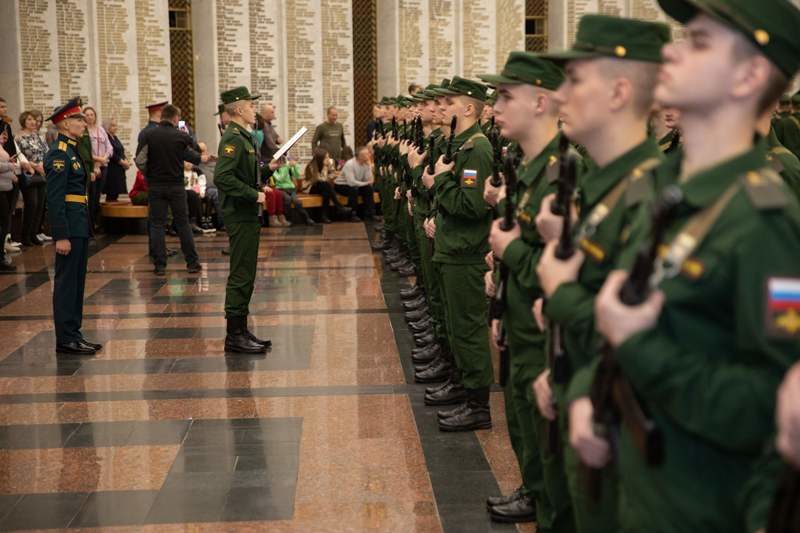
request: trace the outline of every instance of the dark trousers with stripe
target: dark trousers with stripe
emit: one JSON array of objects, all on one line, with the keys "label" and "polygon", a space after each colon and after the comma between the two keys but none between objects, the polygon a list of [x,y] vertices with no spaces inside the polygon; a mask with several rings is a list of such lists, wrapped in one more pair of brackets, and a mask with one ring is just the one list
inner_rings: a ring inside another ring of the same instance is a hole
[{"label": "dark trousers with stripe", "polygon": [[82,339],[81,331],[85,285],[88,259],[88,238],[70,238],[71,250],[67,255],[56,254],[53,300],[53,312],[57,344],[63,344]]}]

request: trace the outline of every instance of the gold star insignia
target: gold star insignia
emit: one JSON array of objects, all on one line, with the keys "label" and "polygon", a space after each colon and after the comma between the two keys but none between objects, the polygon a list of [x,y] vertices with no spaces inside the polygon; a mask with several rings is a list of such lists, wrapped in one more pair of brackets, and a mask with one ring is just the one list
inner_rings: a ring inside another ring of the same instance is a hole
[{"label": "gold star insignia", "polygon": [[62,160],[54,160],[53,163],[53,169],[59,172],[63,170],[65,166],[65,162]]},{"label": "gold star insignia", "polygon": [[800,315],[793,309],[789,309],[787,312],[781,315],[776,319],[775,324],[777,327],[787,332],[791,335],[795,335],[800,329]]},{"label": "gold star insignia", "polygon": [[235,147],[232,145],[226,145],[224,148],[224,153],[227,155],[232,155],[235,151]]}]

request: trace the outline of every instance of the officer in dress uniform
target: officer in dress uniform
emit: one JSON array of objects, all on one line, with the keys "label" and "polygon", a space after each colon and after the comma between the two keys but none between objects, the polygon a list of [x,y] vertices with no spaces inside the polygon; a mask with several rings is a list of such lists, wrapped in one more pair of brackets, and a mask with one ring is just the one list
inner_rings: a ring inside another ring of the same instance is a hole
[{"label": "officer in dress uniform", "polygon": [[220,94],[224,109],[231,118],[219,143],[218,160],[215,170],[215,184],[219,190],[224,219],[227,227],[230,245],[230,271],[226,289],[225,312],[227,323],[227,334],[225,340],[225,351],[237,353],[264,353],[271,345],[271,341],[258,339],[248,328],[247,318],[256,275],[260,228],[258,217],[260,204],[264,204],[265,194],[259,189],[257,149],[252,131],[256,116],[253,100],[259,98],[250,94],[246,87],[237,87]]},{"label": "officer in dress uniform", "polygon": [[48,218],[52,231],[56,252],[53,304],[57,354],[94,355],[103,346],[85,340],[81,332],[85,282],[88,258],[88,242],[90,235],[87,189],[87,185],[90,175],[78,152],[78,143],[86,128],[80,100],[77,96],[58,109],[48,118],[58,129],[58,137],[46,155],[44,161],[47,183]]}]

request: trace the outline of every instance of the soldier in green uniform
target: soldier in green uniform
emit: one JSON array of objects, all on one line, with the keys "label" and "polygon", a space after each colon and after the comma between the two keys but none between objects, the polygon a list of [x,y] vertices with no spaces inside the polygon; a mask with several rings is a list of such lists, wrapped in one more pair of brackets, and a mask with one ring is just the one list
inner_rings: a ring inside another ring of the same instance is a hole
[{"label": "soldier in green uniform", "polygon": [[265,194],[259,189],[257,148],[252,133],[255,116],[254,100],[259,97],[251,95],[246,87],[237,87],[221,93],[221,99],[231,119],[219,143],[218,160],[215,171],[215,183],[219,191],[230,244],[230,270],[226,288],[225,311],[227,330],[224,350],[237,353],[262,353],[271,346],[271,341],[258,339],[248,328],[249,303],[253,292],[256,274],[260,231],[260,224],[258,219],[259,205],[264,204]]},{"label": "soldier in green uniform", "polygon": [[78,151],[78,144],[86,128],[79,98],[75,98],[59,108],[48,118],[58,129],[58,137],[45,156],[44,163],[47,179],[48,219],[51,227],[56,253],[53,299],[53,311],[56,339],[56,352],[61,354],[94,355],[103,346],[85,340],[81,332],[85,283],[88,260],[88,242],[90,235],[87,189],[90,173]]},{"label": "soldier in green uniform", "polygon": [[[664,62],[655,93],[657,100],[680,109],[684,144],[682,153],[655,169],[654,182],[680,201],[660,228],[664,234],[650,286],[657,288],[640,306],[625,306],[617,296],[628,275],[623,269],[610,274],[596,300],[596,326],[614,351],[614,359],[662,436],[665,460],[657,467],[648,466],[626,423],[621,424],[616,462],[624,507],[620,517],[624,531],[754,532],[766,527],[763,507],[752,501],[743,507],[745,487],[774,432],[775,393],[782,375],[798,356],[800,336],[800,209],[792,194],[770,166],[763,145],[752,140],[758,118],[774,102],[800,67],[800,11],[787,0],[658,0],[668,15],[687,25],[688,40],[665,47]],[[599,468],[609,460],[609,444],[595,435],[588,398],[575,399],[570,412],[570,429],[577,451],[586,463]],[[647,212],[635,221],[620,264],[628,269],[635,251],[650,244]]]},{"label": "soldier in green uniform", "polygon": [[[560,236],[562,219],[552,214],[550,207],[553,196],[546,199],[537,218],[538,230],[548,241],[537,268],[545,299],[543,311],[551,326],[560,328],[560,338],[572,375],[551,386],[554,374],[552,366],[536,379],[535,388],[540,412],[552,421],[559,415],[552,408],[554,396],[562,416],[566,416],[570,400],[568,390],[574,380],[578,382],[598,353],[599,339],[594,330],[594,301],[605,279],[614,266],[623,246],[624,236],[640,205],[651,198],[652,188],[647,173],[661,163],[663,156],[654,138],[648,134],[648,124],[663,46],[670,40],[670,29],[664,24],[599,15],[587,15],[580,20],[575,46],[571,50],[546,55],[566,62],[567,80],[555,96],[560,103],[565,135],[585,148],[594,163],[582,180],[574,243],[578,252],[569,260],[558,260],[554,253]],[[568,444],[568,436],[564,434],[564,459],[578,530],[582,532],[616,532],[616,482],[610,469],[605,479],[601,502],[595,502],[588,493],[580,472],[578,458]]]},{"label": "soldier in green uniform", "polygon": [[669,155],[680,148],[680,133],[678,121],[680,113],[673,109],[663,108],[659,106],[651,122],[651,127],[660,149],[665,155]]},{"label": "soldier in green uniform", "polygon": [[[555,191],[558,174],[558,153],[561,136],[558,126],[559,107],[553,95],[564,80],[564,71],[553,62],[527,52],[512,52],[500,74],[481,76],[482,80],[496,87],[495,120],[502,136],[519,144],[523,157],[517,170],[518,184],[515,190],[506,190],[506,203],[510,200],[516,208],[516,223],[512,231],[504,232],[495,221],[489,237],[494,255],[508,267],[509,275],[505,287],[505,311],[502,318],[509,355],[508,375],[505,387],[505,407],[508,431],[521,473],[522,485],[509,496],[489,498],[488,502],[491,519],[507,522],[536,521],[539,531],[572,531],[572,515],[561,463],[556,459],[551,462],[556,475],[544,478],[542,450],[547,447],[546,432],[539,431],[540,419],[531,388],[534,378],[546,368],[544,334],[535,322],[530,310],[535,300],[541,297],[542,293],[535,267],[544,245],[535,225],[536,214],[544,197]],[[487,180],[484,195],[489,204],[495,205],[500,191]],[[498,319],[492,322],[493,338],[498,338],[500,325]]]},{"label": "soldier in green uniform", "polygon": [[791,152],[779,142],[772,126],[771,113],[768,109],[760,119],[757,125],[757,133],[767,145],[767,159],[772,165],[774,170],[779,173],[786,183],[789,188],[793,191],[796,197],[800,200],[800,160]]},{"label": "soldier in green uniform", "polygon": [[793,99],[787,95],[783,96],[779,104],[779,111],[773,123],[778,140],[782,144],[800,159],[800,118],[797,113],[793,113],[792,104]]},{"label": "soldier in green uniform", "polygon": [[478,120],[484,104],[486,85],[459,77],[454,77],[447,89],[443,89],[448,103],[446,121],[455,115],[457,122],[455,132],[452,162],[446,162],[443,155],[437,163],[433,174],[426,171],[423,175],[423,184],[434,193],[438,211],[435,224],[435,249],[433,258],[441,284],[449,344],[460,372],[467,398],[465,403],[448,412],[449,416],[440,419],[439,426],[442,431],[464,431],[490,428],[489,389],[493,379],[486,324],[487,302],[484,293],[483,278],[486,268],[484,257],[488,251],[487,239],[491,220],[491,208],[483,198],[483,183],[492,173],[492,147],[480,128]]}]

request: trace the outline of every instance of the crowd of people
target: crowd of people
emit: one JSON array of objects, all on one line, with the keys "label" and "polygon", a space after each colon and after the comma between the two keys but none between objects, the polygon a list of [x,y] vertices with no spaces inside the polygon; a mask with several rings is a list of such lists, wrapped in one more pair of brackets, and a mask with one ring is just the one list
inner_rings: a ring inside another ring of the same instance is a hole
[{"label": "crowd of people", "polygon": [[[800,532],[800,172],[800,93],[788,93],[800,66],[800,11],[789,2],[658,0],[667,14],[686,25],[686,39],[672,43],[666,24],[591,14],[581,18],[573,48],[542,54],[512,52],[501,72],[470,80],[458,76],[379,101],[367,131],[384,219],[380,248],[388,268],[415,281],[400,293],[416,346],[412,352],[415,382],[428,384],[424,404],[438,407],[439,430],[446,432],[491,429],[490,388],[497,378],[503,387],[505,416],[522,483],[513,493],[486,498],[490,519],[501,522],[536,522],[537,531],[615,532],[619,531]],[[492,368],[492,348],[499,353],[499,377]]]}]

